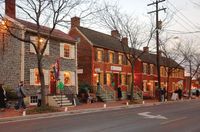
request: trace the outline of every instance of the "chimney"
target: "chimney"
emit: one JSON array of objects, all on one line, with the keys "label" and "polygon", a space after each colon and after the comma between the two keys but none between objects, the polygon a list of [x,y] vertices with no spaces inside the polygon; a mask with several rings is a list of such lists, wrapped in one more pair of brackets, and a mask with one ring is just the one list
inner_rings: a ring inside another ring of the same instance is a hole
[{"label": "chimney", "polygon": [[80,26],[80,18],[75,16],[76,17],[71,18],[71,28],[77,27]]},{"label": "chimney", "polygon": [[5,0],[5,14],[10,17],[15,19],[16,17],[15,3],[15,0]]},{"label": "chimney", "polygon": [[147,47],[143,47],[143,51],[146,53],[149,53],[149,47],[145,46]]},{"label": "chimney", "polygon": [[121,41],[123,45],[124,44],[128,46],[128,38],[127,37],[123,37]]},{"label": "chimney", "polygon": [[120,38],[120,34],[119,34],[118,30],[112,30],[111,32],[111,36],[119,39]]}]

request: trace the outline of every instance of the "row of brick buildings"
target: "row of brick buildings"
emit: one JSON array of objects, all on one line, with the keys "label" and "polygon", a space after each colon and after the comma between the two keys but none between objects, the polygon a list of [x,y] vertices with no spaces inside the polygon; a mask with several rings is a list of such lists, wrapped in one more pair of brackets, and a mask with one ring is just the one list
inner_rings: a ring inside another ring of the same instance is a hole
[{"label": "row of brick buildings", "polygon": [[[71,28],[68,35],[60,30],[54,30],[52,35],[49,41],[44,55],[43,64],[45,79],[46,90],[49,95],[56,94],[56,82],[53,74],[52,67],[58,59],[60,66],[60,78],[62,82],[64,82],[66,94],[78,94],[78,85],[87,84],[91,86],[96,86],[98,81],[102,86],[102,87],[114,91],[120,86],[125,94],[130,91],[131,82],[132,78],[131,73],[131,66],[126,59],[122,45],[122,44],[128,49],[128,38],[119,39],[119,34],[117,30],[111,31],[111,35],[106,34],[80,26],[80,18],[74,16],[71,20]],[[0,53],[1,58],[0,65],[0,80],[4,82],[4,84],[15,88],[19,81],[24,81],[30,96],[30,103],[35,99],[36,91],[39,87],[40,83],[37,67],[36,55],[31,44],[20,41],[8,35],[2,30],[1,33],[1,40],[4,39],[0,44],[1,47],[4,51]],[[146,95],[154,97],[157,84],[156,59],[156,55],[149,52],[148,47],[144,47],[144,51],[136,50],[136,52],[144,52],[142,56],[136,61],[135,69],[134,84],[140,88]],[[184,75],[184,68],[178,65],[174,60],[168,59],[163,56],[161,58],[161,87],[169,87],[168,91],[172,91],[180,85],[183,85]],[[6,18],[12,26],[18,27],[16,33],[19,37],[33,41],[37,41],[37,28],[36,24],[16,18],[15,15],[15,0],[6,0]],[[167,74],[166,70],[170,61],[171,65],[169,66],[175,68],[174,72],[170,77],[169,83],[167,85]],[[46,34],[51,28],[43,27],[41,29],[43,39],[45,40]]]}]

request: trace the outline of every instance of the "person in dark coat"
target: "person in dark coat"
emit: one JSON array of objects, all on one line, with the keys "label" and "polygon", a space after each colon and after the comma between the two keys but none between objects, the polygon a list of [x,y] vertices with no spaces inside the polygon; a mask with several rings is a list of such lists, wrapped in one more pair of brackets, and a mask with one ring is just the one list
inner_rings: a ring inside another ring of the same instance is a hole
[{"label": "person in dark coat", "polygon": [[0,108],[2,112],[6,107],[6,105],[5,98],[6,100],[5,92],[2,86],[4,85],[0,84]]},{"label": "person in dark coat", "polygon": [[177,91],[179,99],[180,101],[182,98],[182,91],[180,87]]},{"label": "person in dark coat", "polygon": [[196,95],[198,98],[200,93],[198,89],[196,91]]},{"label": "person in dark coat", "polygon": [[118,100],[121,100],[122,96],[122,92],[120,87],[117,88],[118,96]]}]

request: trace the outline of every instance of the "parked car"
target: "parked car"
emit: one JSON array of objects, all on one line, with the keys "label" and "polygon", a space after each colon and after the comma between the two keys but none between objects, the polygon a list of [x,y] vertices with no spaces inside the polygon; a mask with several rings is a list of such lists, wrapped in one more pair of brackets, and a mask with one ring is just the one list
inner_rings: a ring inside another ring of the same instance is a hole
[{"label": "parked car", "polygon": [[196,88],[198,89],[193,89],[191,91],[191,95],[196,95],[196,90],[198,90],[200,93],[200,88]]}]

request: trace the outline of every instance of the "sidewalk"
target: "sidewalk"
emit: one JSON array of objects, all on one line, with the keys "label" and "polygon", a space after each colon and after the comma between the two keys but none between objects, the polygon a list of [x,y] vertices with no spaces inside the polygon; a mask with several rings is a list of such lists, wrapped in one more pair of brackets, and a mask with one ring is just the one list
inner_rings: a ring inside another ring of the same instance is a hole
[{"label": "sidewalk", "polygon": [[[106,102],[108,103],[102,102],[98,102],[85,104],[81,104],[77,106],[71,106],[67,107],[67,111],[72,112],[72,111],[92,109],[100,109],[106,107],[106,108],[119,107],[121,106],[122,107],[127,105],[128,100],[122,100],[122,101]],[[9,108],[11,109],[6,109],[6,110],[2,112],[0,110],[0,119],[9,117],[13,117],[22,116],[23,114],[23,110],[19,110],[17,111],[13,108]],[[145,104],[148,104],[158,102],[157,100],[144,100]],[[66,109],[66,107],[62,107],[61,109],[60,107],[60,111],[64,112]]]}]

